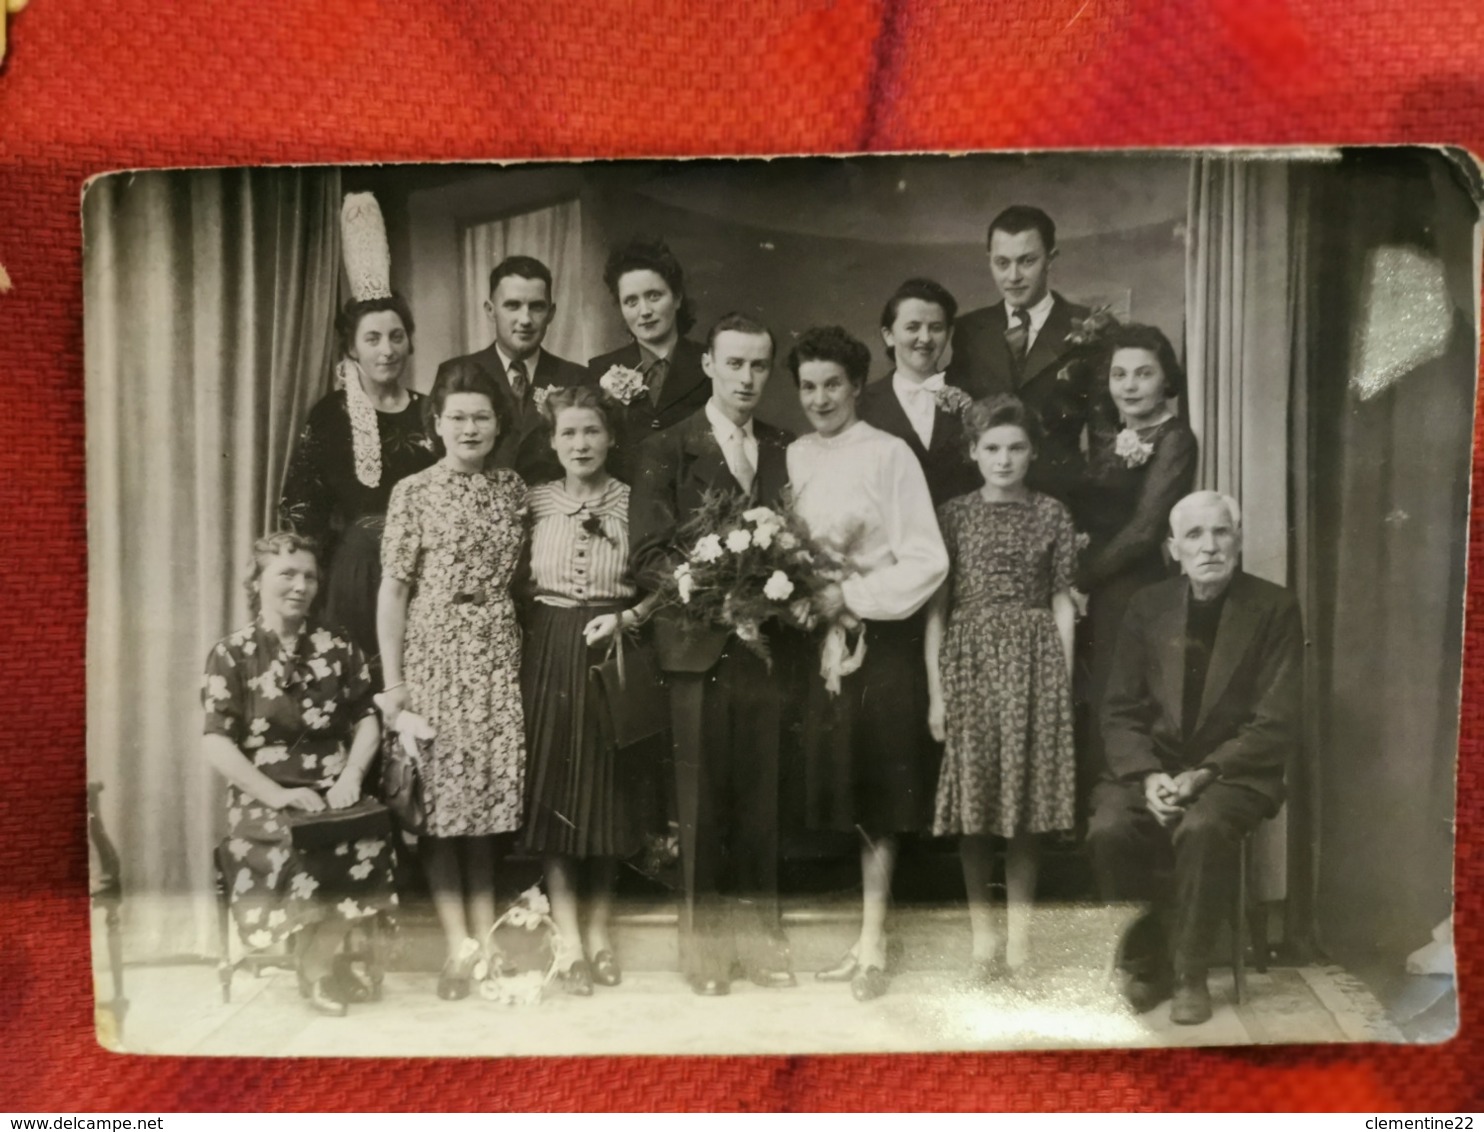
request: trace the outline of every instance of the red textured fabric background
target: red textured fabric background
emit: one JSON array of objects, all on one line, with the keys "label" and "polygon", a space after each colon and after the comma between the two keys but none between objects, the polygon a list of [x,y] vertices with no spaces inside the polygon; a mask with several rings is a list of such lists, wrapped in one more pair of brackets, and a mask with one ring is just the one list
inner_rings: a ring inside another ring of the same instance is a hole
[{"label": "red textured fabric background", "polygon": [[266,0],[229,4],[197,0],[36,0],[11,22],[9,57],[0,71],[0,258],[15,284],[0,300],[0,344],[6,403],[0,417],[0,1046],[0,1109],[149,1111],[236,1109],[1197,1109],[1220,1108],[1471,1110],[1484,1107],[1479,987],[1484,653],[1480,538],[1473,540],[1459,812],[1457,937],[1464,990],[1462,1036],[1445,1047],[1290,1047],[1262,1050],[849,1057],[367,1062],[152,1059],[108,1055],[93,1043],[84,829],[84,667],[86,572],[79,192],[86,175],[126,166],[876,150],[1367,142],[1451,142],[1484,153],[1484,11],[1477,0],[1056,0],[1002,5],[988,0],[617,0],[510,5],[448,0]]}]

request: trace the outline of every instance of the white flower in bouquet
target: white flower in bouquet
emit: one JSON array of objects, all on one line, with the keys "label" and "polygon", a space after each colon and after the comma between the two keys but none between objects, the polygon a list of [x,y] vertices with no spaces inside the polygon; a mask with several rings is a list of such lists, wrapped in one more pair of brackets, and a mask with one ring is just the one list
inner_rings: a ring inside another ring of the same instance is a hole
[{"label": "white flower in bouquet", "polygon": [[689,604],[692,598],[694,592],[695,582],[694,577],[688,573],[678,578],[678,596],[683,604]]},{"label": "white flower in bouquet", "polygon": [[744,529],[738,528],[728,533],[726,540],[726,547],[733,552],[739,554],[747,550],[752,544],[752,535]]},{"label": "white flower in bouquet", "polygon": [[764,596],[773,601],[785,601],[793,594],[794,586],[785,573],[780,570],[775,570],[768,579],[763,588]]},{"label": "white flower in bouquet", "polygon": [[631,368],[614,364],[599,380],[600,387],[613,398],[627,405],[646,392],[647,388],[643,375]]},{"label": "white flower in bouquet", "polygon": [[1125,428],[1117,436],[1115,442],[1115,454],[1122,459],[1129,468],[1141,467],[1154,455],[1154,445],[1143,440],[1134,428]]},{"label": "white flower in bouquet", "polygon": [[781,519],[771,508],[759,506],[745,511],[742,516],[743,520],[757,525],[768,524],[776,526],[781,524]]},{"label": "white flower in bouquet", "polygon": [[699,540],[693,550],[692,557],[702,563],[714,562],[722,556],[723,550],[720,537],[714,534],[708,534]]},{"label": "white flower in bouquet", "polygon": [[799,544],[798,538],[791,532],[785,530],[780,532],[776,536],[776,540],[781,549],[788,551],[794,550]]},{"label": "white flower in bouquet", "polygon": [[775,528],[763,525],[757,528],[752,534],[752,543],[760,549],[768,550],[774,540]]}]

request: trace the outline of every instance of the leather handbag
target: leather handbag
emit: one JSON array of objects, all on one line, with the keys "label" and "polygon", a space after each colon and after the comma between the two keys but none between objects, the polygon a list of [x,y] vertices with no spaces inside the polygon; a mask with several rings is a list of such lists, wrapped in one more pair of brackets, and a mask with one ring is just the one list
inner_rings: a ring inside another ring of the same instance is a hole
[{"label": "leather handbag", "polygon": [[364,798],[352,805],[341,809],[328,809],[315,813],[296,811],[286,814],[283,819],[289,828],[293,845],[296,850],[319,850],[366,838],[387,837],[392,833],[391,817],[387,806],[372,798]]},{"label": "leather handbag", "polygon": [[384,729],[382,757],[382,797],[404,831],[421,836],[427,832],[428,811],[420,763],[431,756],[434,737],[419,737],[415,729],[395,730],[389,727]]},{"label": "leather handbag", "polygon": [[653,650],[643,643],[630,640],[626,645],[619,635],[607,658],[589,670],[589,691],[604,739],[620,750],[660,734],[670,728],[670,711],[668,693]]}]

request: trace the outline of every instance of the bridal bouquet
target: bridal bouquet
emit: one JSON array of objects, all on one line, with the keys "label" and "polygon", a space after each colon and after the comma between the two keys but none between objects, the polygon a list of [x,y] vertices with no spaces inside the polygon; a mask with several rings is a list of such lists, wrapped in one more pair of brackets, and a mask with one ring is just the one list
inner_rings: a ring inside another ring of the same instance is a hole
[{"label": "bridal bouquet", "polygon": [[771,659],[761,628],[770,621],[806,630],[816,626],[811,594],[831,578],[833,564],[828,554],[812,542],[802,521],[789,510],[756,506],[730,492],[708,493],[699,509],[677,530],[677,542],[686,555],[660,587],[658,607],[677,608],[690,620],[726,627],[764,661]]},{"label": "bridal bouquet", "polygon": [[625,405],[629,404],[648,390],[644,376],[636,370],[620,365],[612,365],[599,380],[599,387],[611,397]]}]

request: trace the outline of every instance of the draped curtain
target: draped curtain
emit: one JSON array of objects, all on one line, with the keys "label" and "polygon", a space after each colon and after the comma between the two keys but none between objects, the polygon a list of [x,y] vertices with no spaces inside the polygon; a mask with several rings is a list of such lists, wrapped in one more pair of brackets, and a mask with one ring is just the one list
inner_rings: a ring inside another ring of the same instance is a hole
[{"label": "draped curtain", "polygon": [[126,952],[131,961],[213,952],[215,935],[210,853],[223,828],[222,785],[200,756],[199,674],[209,645],[249,619],[242,582],[254,539],[272,528],[283,470],[309,406],[329,389],[339,265],[338,171],[232,170],[204,172],[147,172],[98,180],[85,193],[84,287],[89,519],[88,761],[90,779],[103,783],[102,811],[122,859]]},{"label": "draped curtain", "polygon": [[573,200],[498,220],[467,226],[462,232],[461,259],[463,274],[463,329],[465,353],[485,349],[493,339],[493,329],[483,306],[489,295],[489,276],[492,268],[509,255],[531,255],[546,265],[554,275],[553,298],[558,314],[548,331],[542,348],[582,365],[596,352],[586,340],[582,290],[583,270],[581,213],[579,201]]},{"label": "draped curtain", "polygon": [[[1301,265],[1291,236],[1297,222],[1289,210],[1288,163],[1203,156],[1191,168],[1186,273],[1188,399],[1190,424],[1201,445],[1197,489],[1221,491],[1237,499],[1243,510],[1243,570],[1280,585],[1289,586],[1289,405],[1293,351],[1295,276]],[[1287,813],[1261,826],[1254,842],[1258,863],[1253,885],[1260,899],[1277,900],[1287,895]]]},{"label": "draped curtain", "polygon": [[1312,475],[1296,484],[1299,543],[1305,560],[1311,729],[1315,742],[1314,896],[1317,939],[1330,956],[1353,965],[1379,959],[1394,969],[1451,912],[1453,831],[1472,419],[1477,361],[1474,207],[1441,153],[1417,151],[1351,154],[1339,165],[1306,170],[1302,186],[1316,220],[1309,237],[1311,285],[1305,291],[1308,384],[1299,434]]}]

